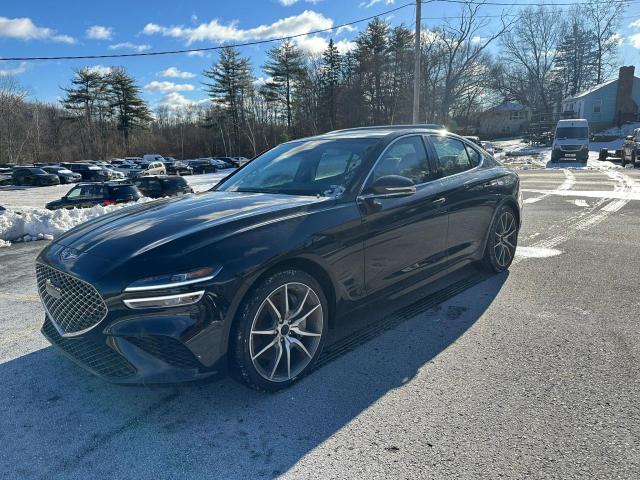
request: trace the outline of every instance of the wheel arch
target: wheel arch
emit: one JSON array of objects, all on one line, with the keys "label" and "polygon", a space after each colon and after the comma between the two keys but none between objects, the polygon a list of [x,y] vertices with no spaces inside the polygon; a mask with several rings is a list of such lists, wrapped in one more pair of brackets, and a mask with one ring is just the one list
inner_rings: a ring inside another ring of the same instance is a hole
[{"label": "wheel arch", "polygon": [[282,259],[267,267],[259,273],[251,278],[246,286],[238,294],[238,298],[234,303],[234,307],[227,313],[229,319],[224,342],[228,351],[232,339],[230,334],[238,320],[238,316],[246,297],[251,294],[264,279],[277,272],[293,269],[300,270],[313,277],[321,286],[325,295],[329,308],[329,327],[335,326],[335,315],[337,308],[337,295],[334,283],[327,269],[318,262],[306,257],[294,257],[290,258]]}]

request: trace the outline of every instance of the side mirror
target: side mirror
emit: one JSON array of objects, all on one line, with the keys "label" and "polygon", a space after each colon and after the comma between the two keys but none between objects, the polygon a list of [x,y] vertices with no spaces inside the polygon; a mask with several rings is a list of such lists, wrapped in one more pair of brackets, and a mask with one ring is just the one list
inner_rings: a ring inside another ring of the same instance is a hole
[{"label": "side mirror", "polygon": [[414,182],[409,178],[398,175],[386,175],[375,180],[373,184],[366,189],[364,193],[374,196],[385,197],[402,197],[412,195],[416,193],[416,188]]}]

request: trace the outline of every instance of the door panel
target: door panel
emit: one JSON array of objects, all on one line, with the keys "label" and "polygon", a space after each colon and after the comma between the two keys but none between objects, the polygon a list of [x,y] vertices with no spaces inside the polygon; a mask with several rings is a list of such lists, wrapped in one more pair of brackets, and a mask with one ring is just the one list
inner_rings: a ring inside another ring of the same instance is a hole
[{"label": "door panel", "polygon": [[440,182],[435,181],[418,188],[416,194],[403,198],[376,199],[359,200],[363,213],[363,227],[365,234],[365,285],[368,293],[384,288],[417,276],[421,278],[427,275],[443,261],[446,251],[447,225],[447,206],[442,199]]},{"label": "door panel", "polygon": [[446,200],[441,194],[442,187],[439,181],[433,179],[435,175],[428,158],[421,136],[412,135],[398,139],[384,151],[370,175],[367,186],[384,175],[401,175],[417,183],[415,194],[398,198],[365,194],[357,199],[363,215],[365,259],[365,284],[368,293],[392,286],[402,287],[403,283],[428,276],[443,261],[446,251],[447,221],[447,209]]},{"label": "door panel", "polygon": [[477,254],[483,245],[485,235],[489,227],[497,201],[492,171],[489,169],[475,168],[480,158],[477,151],[459,140],[451,137],[431,136],[429,139],[437,155],[441,176],[443,194],[447,199],[449,222],[447,237],[447,253],[452,261]]}]

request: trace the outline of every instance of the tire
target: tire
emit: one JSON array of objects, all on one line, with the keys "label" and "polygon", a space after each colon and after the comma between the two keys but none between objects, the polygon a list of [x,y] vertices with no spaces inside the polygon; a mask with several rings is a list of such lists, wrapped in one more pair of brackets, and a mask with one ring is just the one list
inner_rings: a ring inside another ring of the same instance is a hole
[{"label": "tire", "polygon": [[636,159],[636,154],[635,150],[634,150],[631,155],[630,164],[635,167]]},{"label": "tire", "polygon": [[599,152],[599,160],[602,161],[606,161],[606,160],[608,156],[608,149],[604,148],[601,148]]},{"label": "tire", "polygon": [[482,261],[482,266],[487,270],[491,272],[498,273],[507,270],[511,264],[515,255],[519,230],[516,216],[514,210],[510,207],[503,205],[498,210],[490,227]]},{"label": "tire", "polygon": [[[231,374],[251,388],[264,391],[275,391],[288,387],[311,370],[321,352],[326,338],[328,322],[328,304],[321,286],[314,278],[305,272],[291,269],[277,272],[270,275],[249,292],[244,299],[231,331],[230,344]],[[289,300],[289,314],[284,300],[285,294]]]}]

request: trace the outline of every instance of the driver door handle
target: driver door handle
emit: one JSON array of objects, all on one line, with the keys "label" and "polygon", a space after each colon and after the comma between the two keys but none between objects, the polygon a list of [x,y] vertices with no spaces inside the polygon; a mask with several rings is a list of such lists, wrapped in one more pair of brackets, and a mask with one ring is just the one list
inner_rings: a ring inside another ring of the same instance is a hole
[{"label": "driver door handle", "polygon": [[440,197],[432,202],[432,204],[439,205],[441,205],[445,203],[446,202],[446,198],[444,197]]}]

